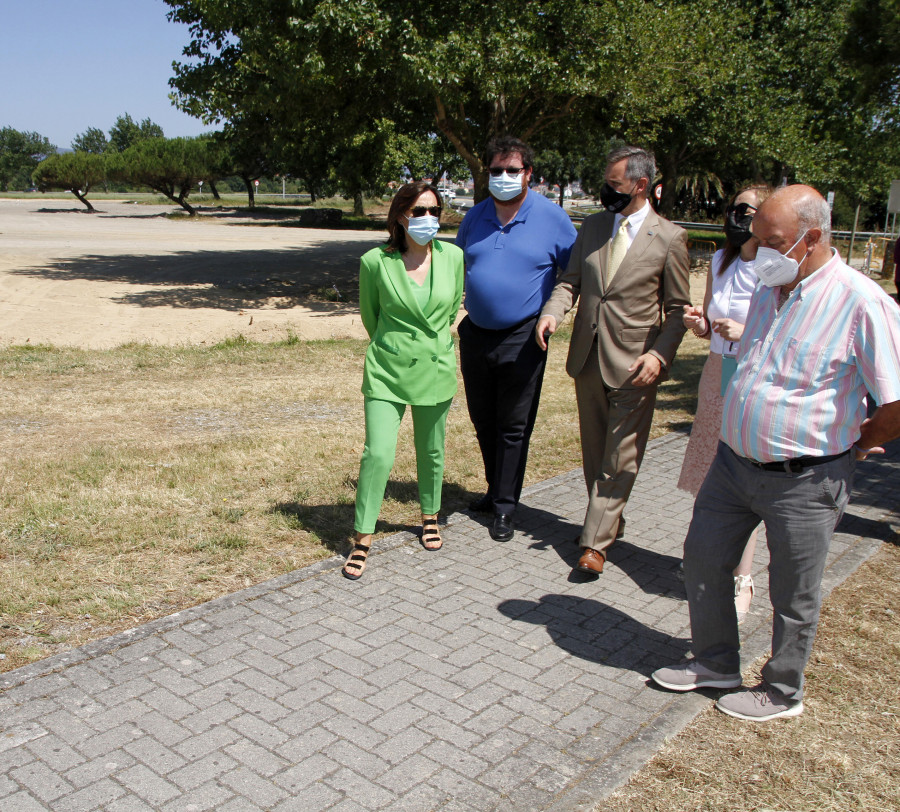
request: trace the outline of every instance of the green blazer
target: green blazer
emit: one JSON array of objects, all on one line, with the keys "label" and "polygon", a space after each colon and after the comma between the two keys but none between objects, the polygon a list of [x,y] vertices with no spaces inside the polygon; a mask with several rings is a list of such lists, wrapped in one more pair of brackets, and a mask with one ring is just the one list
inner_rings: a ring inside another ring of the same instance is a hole
[{"label": "green blazer", "polygon": [[431,269],[425,283],[430,287],[430,295],[424,307],[419,306],[399,252],[389,252],[383,247],[372,249],[362,256],[360,267],[360,309],[362,320],[371,340],[366,353],[362,391],[366,397],[415,405],[434,405],[451,399],[457,391],[456,358],[454,343],[450,330],[459,310],[463,293],[464,267],[462,250],[450,243],[433,240]]}]

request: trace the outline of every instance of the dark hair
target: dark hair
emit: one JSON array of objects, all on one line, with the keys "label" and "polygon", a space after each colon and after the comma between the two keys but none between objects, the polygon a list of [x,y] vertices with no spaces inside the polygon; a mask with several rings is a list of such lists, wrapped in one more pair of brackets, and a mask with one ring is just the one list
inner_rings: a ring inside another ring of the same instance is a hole
[{"label": "dark hair", "polygon": [[513,153],[519,153],[525,169],[529,169],[533,167],[534,159],[534,150],[524,142],[517,138],[510,135],[505,135],[492,138],[488,143],[485,150],[486,166],[490,166],[494,158],[498,155],[504,156]]},{"label": "dark hair", "polygon": [[406,183],[399,188],[391,202],[387,220],[387,225],[389,236],[386,245],[387,251],[398,251],[404,254],[408,248],[406,231],[398,219],[411,207],[421,194],[430,190],[435,196],[438,202],[438,207],[442,209],[442,201],[439,190],[434,185],[422,180]]},{"label": "dark hair", "polygon": [[[732,196],[728,203],[728,207],[733,206],[737,197],[746,192],[755,192],[757,199],[757,207],[763,203],[773,192],[772,187],[766,184],[751,184],[740,189]],[[722,274],[740,254],[740,247],[734,245],[726,238],[721,262],[717,273]]]},{"label": "dark hair", "polygon": [[652,152],[636,146],[622,146],[611,151],[607,157],[607,166],[614,164],[627,159],[625,175],[627,179],[636,182],[645,176],[648,180],[646,192],[648,196],[656,175],[656,167],[655,158]]}]

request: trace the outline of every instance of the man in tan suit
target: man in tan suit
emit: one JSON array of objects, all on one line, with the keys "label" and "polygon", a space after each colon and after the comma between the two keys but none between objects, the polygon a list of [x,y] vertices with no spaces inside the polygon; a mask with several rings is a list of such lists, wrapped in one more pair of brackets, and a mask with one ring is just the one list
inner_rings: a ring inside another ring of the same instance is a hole
[{"label": "man in tan suit", "polygon": [[567,312],[578,302],[566,368],[575,381],[585,478],[590,498],[579,542],[583,552],[575,569],[595,575],[602,572],[607,550],[619,534],[623,510],[632,489],[647,443],[659,382],[664,380],[685,332],[682,320],[683,306],[690,304],[687,232],[655,214],[647,199],[657,170],[651,153],[636,147],[623,147],[610,153],[600,198],[607,211],[586,218],[575,243],[566,271],[560,278],[536,325],[536,341],[546,351],[548,337],[555,331]]}]

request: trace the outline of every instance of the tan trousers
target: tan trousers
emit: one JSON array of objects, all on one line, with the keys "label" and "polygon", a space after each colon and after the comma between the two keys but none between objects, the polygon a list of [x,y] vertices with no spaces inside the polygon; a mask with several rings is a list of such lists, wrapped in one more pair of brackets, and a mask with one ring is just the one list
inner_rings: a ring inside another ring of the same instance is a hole
[{"label": "tan trousers", "polygon": [[575,381],[583,459],[583,468],[589,499],[580,542],[581,546],[605,551],[615,540],[621,516],[636,479],[647,444],[656,399],[657,385],[620,389],[609,388],[604,383],[599,368],[597,353],[593,350]]}]

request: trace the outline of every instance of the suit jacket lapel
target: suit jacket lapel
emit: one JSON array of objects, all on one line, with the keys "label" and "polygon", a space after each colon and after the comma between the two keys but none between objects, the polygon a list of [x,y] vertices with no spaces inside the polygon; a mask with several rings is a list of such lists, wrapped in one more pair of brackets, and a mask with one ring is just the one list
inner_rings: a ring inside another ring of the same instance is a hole
[{"label": "suit jacket lapel", "polygon": [[[412,289],[413,282],[411,282],[406,271],[401,254],[383,254],[382,261],[386,275],[392,286],[398,299],[406,306],[412,316],[424,326],[430,328],[429,320],[423,311]],[[432,251],[432,266],[430,272],[431,280],[426,279],[426,284],[434,284],[434,265],[437,251]],[[430,296],[429,301],[433,300],[434,296]]]}]

